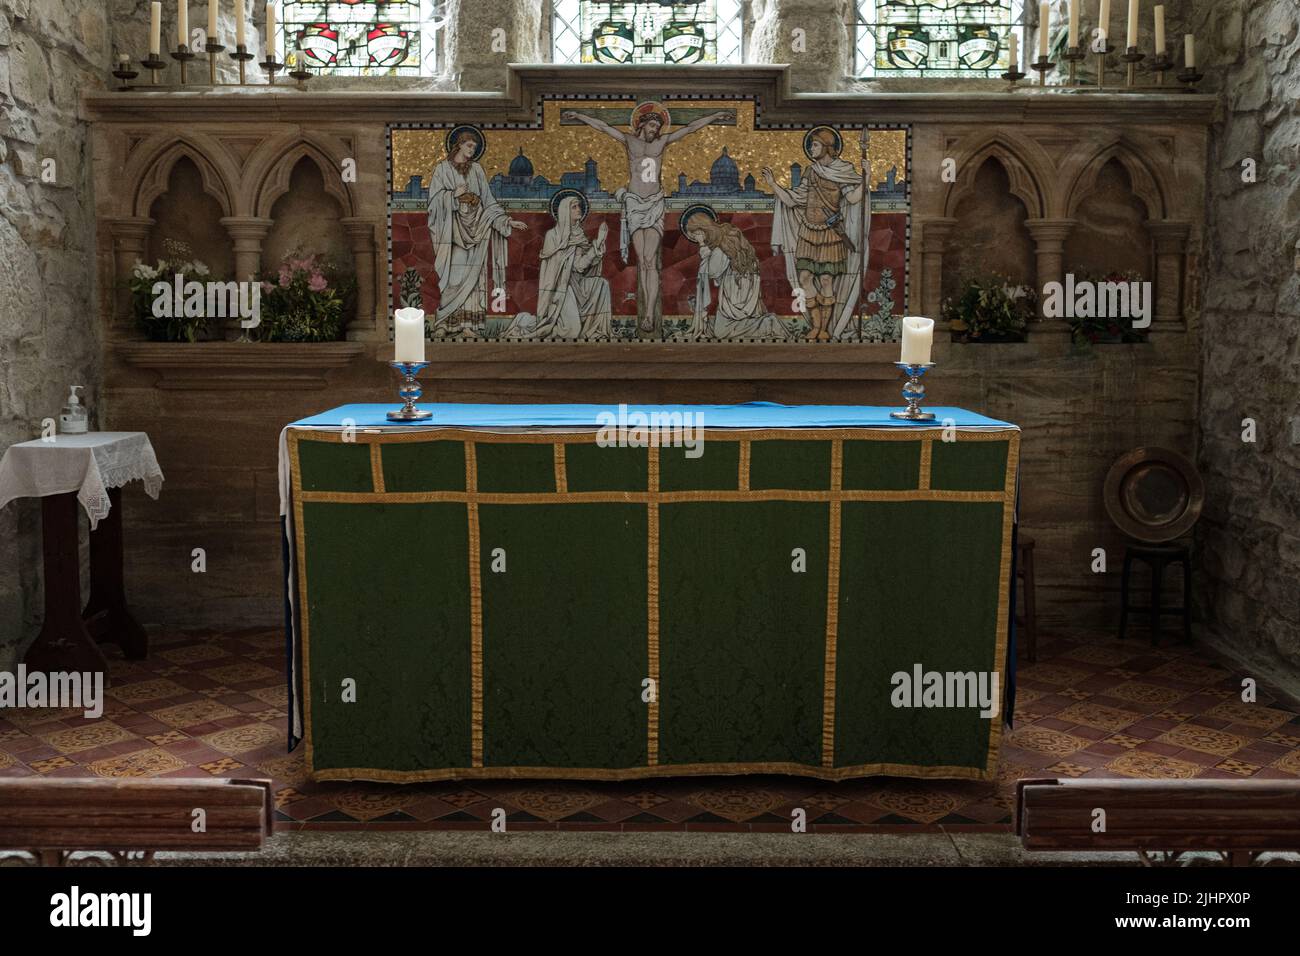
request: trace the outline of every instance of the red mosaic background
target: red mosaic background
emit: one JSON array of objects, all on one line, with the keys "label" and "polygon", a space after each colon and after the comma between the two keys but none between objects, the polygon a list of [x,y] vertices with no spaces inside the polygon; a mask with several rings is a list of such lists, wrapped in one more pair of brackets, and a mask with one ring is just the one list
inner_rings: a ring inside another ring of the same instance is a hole
[{"label": "red mosaic background", "polygon": [[[424,211],[399,211],[391,214],[391,246],[392,308],[400,307],[400,276],[411,266],[422,276],[423,310],[432,314],[438,306],[438,291],[431,240]],[[510,212],[512,217],[528,224],[528,232],[517,231],[509,238],[506,315],[536,311],[540,248],[546,232],[553,226],[549,212]],[[678,229],[679,213],[666,214],[661,276],[664,315],[686,315],[693,312],[687,300],[694,292],[698,261],[696,248]],[[893,293],[895,315],[905,314],[906,213],[875,213],[869,237],[870,255],[866,289],[876,288],[882,269],[892,269],[896,284]],[[791,293],[785,278],[784,259],[770,253],[771,214],[758,212],[740,212],[724,216],[742,229],[760,258],[765,304],[778,315],[794,315]],[[591,213],[583,224],[591,237],[604,221],[609,231],[603,274],[610,284],[614,315],[636,316],[636,264],[623,266],[618,248],[619,212]],[[874,313],[878,308],[872,303],[867,311]]]}]

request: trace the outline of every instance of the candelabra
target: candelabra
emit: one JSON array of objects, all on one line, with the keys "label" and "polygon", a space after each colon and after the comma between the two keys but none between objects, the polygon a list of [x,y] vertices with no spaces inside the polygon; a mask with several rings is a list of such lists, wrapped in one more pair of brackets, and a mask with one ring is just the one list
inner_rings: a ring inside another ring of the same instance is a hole
[{"label": "candelabra", "polygon": [[1046,87],[1046,75],[1055,65],[1054,61],[1050,61],[1046,55],[1041,55],[1036,61],[1030,64],[1031,68],[1039,73],[1038,86],[1042,87]]},{"label": "candelabra", "polygon": [[387,418],[392,421],[418,421],[432,417],[432,412],[416,408],[416,404],[422,396],[422,389],[416,376],[430,363],[424,362],[405,362],[395,361],[388,364],[402,376],[402,382],[399,388],[399,396],[404,400],[404,405],[401,409],[387,412]]},{"label": "candelabra", "polygon": [[189,61],[195,58],[195,54],[187,47],[183,45],[179,45],[175,51],[171,52],[171,57],[179,62],[180,66],[180,85],[187,85],[187,65]]},{"label": "candelabra", "polygon": [[1078,46],[1071,46],[1062,54],[1062,58],[1068,62],[1068,86],[1073,87],[1079,85],[1078,76],[1078,66],[1086,57],[1085,52]]},{"label": "candelabra", "polygon": [[166,61],[162,59],[159,54],[151,51],[146,58],[141,61],[141,65],[150,71],[151,79],[150,85],[154,87],[160,86],[160,71],[166,67]]},{"label": "candelabra", "polygon": [[214,86],[218,85],[217,72],[217,55],[227,49],[224,45],[209,39],[205,44],[204,48],[208,55],[209,73],[209,79],[210,85]]},{"label": "candelabra", "polygon": [[911,421],[933,421],[936,415],[921,410],[920,403],[925,398],[925,389],[921,379],[935,363],[927,363],[915,364],[903,362],[894,363],[907,377],[902,393],[907,403],[907,409],[890,413],[893,418]]},{"label": "candelabra", "polygon": [[1127,63],[1126,78],[1125,86],[1130,89],[1134,88],[1136,84],[1136,72],[1137,64],[1141,62],[1145,58],[1145,54],[1141,53],[1136,46],[1130,46],[1120,58]]},{"label": "candelabra", "polygon": [[275,76],[277,72],[283,69],[284,65],[282,62],[276,60],[274,54],[268,51],[267,55],[267,59],[259,64],[263,70],[267,72],[268,76],[268,85],[275,85]]},{"label": "candelabra", "polygon": [[239,85],[246,85],[247,81],[246,76],[246,62],[255,59],[255,55],[247,51],[246,45],[241,43],[237,45],[235,52],[230,53],[229,56],[238,62]]},{"label": "candelabra", "polygon": [[121,90],[127,90],[131,89],[129,81],[136,78],[139,74],[138,71],[131,69],[129,60],[121,60],[119,64],[118,68],[113,71],[112,75],[122,81]]}]

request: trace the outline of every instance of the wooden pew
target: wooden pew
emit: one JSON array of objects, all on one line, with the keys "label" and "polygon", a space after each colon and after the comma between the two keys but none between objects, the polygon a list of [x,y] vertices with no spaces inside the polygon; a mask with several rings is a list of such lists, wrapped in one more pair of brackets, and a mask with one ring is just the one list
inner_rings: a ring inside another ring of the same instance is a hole
[{"label": "wooden pew", "polygon": [[[1017,781],[1015,830],[1026,850],[1077,851],[1136,851],[1146,865],[1176,862],[1180,854],[1191,851],[1216,851],[1231,865],[1248,865],[1263,851],[1300,851],[1300,780],[1025,779]],[[1094,828],[1098,810],[1104,811],[1104,831]]]},{"label": "wooden pew", "polygon": [[[156,851],[260,851],[272,830],[274,806],[270,779],[181,779],[15,778],[0,780],[0,848],[31,852],[44,865],[62,865],[72,851],[108,851],[120,861],[142,860],[149,863]],[[195,831],[196,809],[203,809],[203,832]]]}]

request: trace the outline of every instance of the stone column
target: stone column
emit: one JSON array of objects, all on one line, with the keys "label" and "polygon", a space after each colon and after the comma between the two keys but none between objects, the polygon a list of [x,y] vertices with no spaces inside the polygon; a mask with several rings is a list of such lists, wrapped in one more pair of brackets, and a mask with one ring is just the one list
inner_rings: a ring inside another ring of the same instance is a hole
[{"label": "stone column", "polygon": [[845,16],[847,5],[839,0],[766,0],[753,6],[755,22],[749,38],[747,62],[789,64],[790,89],[794,92],[834,92],[842,87],[846,76],[852,68],[852,40]]},{"label": "stone column", "polygon": [[1035,242],[1038,304],[1039,308],[1038,320],[1043,321],[1042,309],[1044,300],[1044,290],[1050,282],[1063,282],[1063,256],[1064,244],[1076,223],[1074,219],[1026,219],[1025,224]]},{"label": "stone column", "polygon": [[[243,282],[256,279],[261,269],[262,244],[273,223],[272,219],[252,216],[230,216],[219,220],[232,239],[235,263],[234,280]],[[226,335],[228,339],[237,339],[242,331],[239,325],[240,319],[236,316],[226,319]]]},{"label": "stone column", "polygon": [[356,294],[356,315],[347,327],[347,339],[354,341],[379,341],[386,337],[386,331],[379,328],[376,311],[377,299],[375,259],[375,243],[376,225],[371,219],[347,217],[341,219],[353,257],[357,283]]},{"label": "stone column", "polygon": [[921,224],[920,242],[922,257],[922,277],[921,314],[934,319],[938,326],[946,328],[946,323],[942,321],[942,296],[943,262],[947,241],[958,220],[954,218],[937,217],[924,220]]},{"label": "stone column", "polygon": [[447,12],[448,26],[443,31],[446,72],[455,77],[459,89],[467,91],[506,91],[508,63],[535,63],[543,61],[541,42],[543,27],[541,20],[543,5],[535,0],[450,0]]},{"label": "stone column", "polygon": [[1153,275],[1155,299],[1153,326],[1163,326],[1168,329],[1183,329],[1182,292],[1182,274],[1185,249],[1191,223],[1169,220],[1150,220],[1145,223],[1154,245],[1155,276]]},{"label": "stone column", "polygon": [[131,293],[125,286],[137,260],[142,261],[146,258],[149,235],[156,220],[146,217],[126,217],[107,221],[106,226],[112,238],[114,255],[115,275],[120,287],[111,298],[113,305],[113,313],[109,318],[107,331],[109,335],[128,332],[131,324]]}]

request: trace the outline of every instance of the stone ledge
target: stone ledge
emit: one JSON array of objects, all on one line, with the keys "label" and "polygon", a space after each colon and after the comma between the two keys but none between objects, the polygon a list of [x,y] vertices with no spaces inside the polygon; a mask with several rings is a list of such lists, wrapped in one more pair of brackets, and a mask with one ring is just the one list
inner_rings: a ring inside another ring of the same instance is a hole
[{"label": "stone ledge", "polygon": [[[898,343],[869,344],[654,342],[615,344],[562,342],[508,343],[466,341],[462,342],[429,342],[425,355],[431,366],[423,373],[431,379],[572,379],[727,380],[887,380],[897,378]],[[388,345],[377,347],[379,356],[386,356]]]},{"label": "stone ledge", "polygon": [[199,343],[120,342],[112,346],[113,351],[129,365],[155,373],[157,388],[220,390],[255,388],[269,389],[320,389],[325,387],[327,371],[347,367],[369,349],[365,344],[350,342],[292,343],[203,342]]}]

